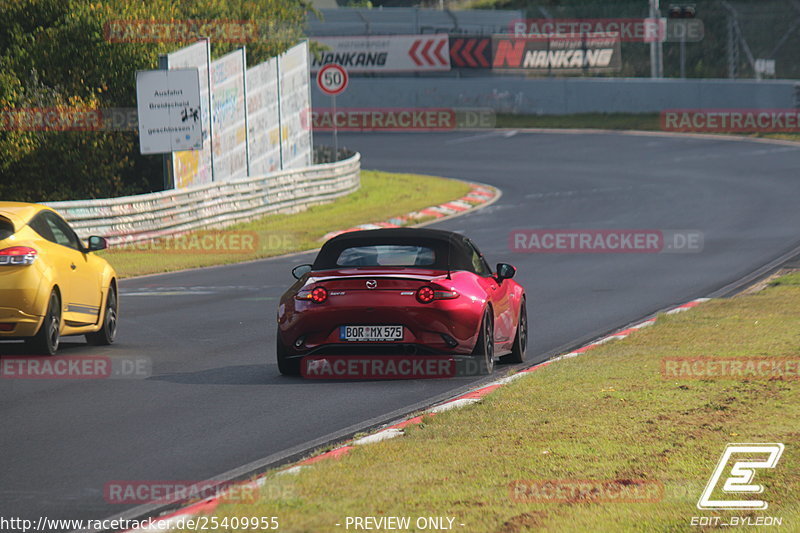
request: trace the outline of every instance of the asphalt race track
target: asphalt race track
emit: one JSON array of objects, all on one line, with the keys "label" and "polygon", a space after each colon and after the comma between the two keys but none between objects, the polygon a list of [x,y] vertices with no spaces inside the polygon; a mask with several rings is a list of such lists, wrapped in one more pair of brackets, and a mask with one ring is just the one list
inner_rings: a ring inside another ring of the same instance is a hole
[{"label": "asphalt race track", "polygon": [[[486,182],[503,189],[502,199],[484,210],[436,225],[469,234],[493,264],[502,261],[518,266],[518,280],[527,288],[531,329],[530,363],[670,305],[708,295],[788,251],[800,242],[800,147],[753,142],[613,134],[473,133],[339,135],[339,143],[363,153],[363,168],[425,173]],[[154,374],[145,380],[0,380],[0,517],[103,518],[129,511],[134,505],[113,505],[104,501],[104,485],[115,480],[203,480],[260,460],[266,465],[337,436],[348,435],[469,387],[473,379],[338,383],[280,377],[273,357],[276,299],[291,282],[290,267],[308,260],[307,255],[122,281],[122,321],[117,345],[96,349],[66,338],[61,354],[150,357]],[[530,228],[597,228],[698,230],[704,233],[704,251],[684,254],[512,254],[507,241],[510,230]],[[18,354],[16,345],[0,345],[0,354]],[[330,144],[328,136],[316,134],[315,143]]]}]

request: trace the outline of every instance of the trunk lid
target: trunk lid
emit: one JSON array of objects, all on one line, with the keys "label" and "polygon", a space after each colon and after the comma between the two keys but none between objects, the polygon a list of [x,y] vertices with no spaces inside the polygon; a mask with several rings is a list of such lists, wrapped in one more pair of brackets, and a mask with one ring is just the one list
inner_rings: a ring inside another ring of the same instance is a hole
[{"label": "trunk lid", "polygon": [[[388,290],[392,291],[401,290],[415,290],[424,285],[446,278],[447,271],[419,269],[398,269],[350,268],[346,269],[322,271],[308,278],[307,286],[317,284],[322,285],[329,290],[337,291],[341,290],[352,291]],[[370,282],[369,287],[366,282]]]}]

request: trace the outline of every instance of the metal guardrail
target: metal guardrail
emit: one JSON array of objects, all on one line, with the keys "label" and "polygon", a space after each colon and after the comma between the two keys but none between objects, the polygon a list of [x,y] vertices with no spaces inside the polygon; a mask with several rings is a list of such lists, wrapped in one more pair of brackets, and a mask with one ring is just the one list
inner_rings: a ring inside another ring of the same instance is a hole
[{"label": "metal guardrail", "polygon": [[306,21],[306,34],[311,38],[325,36],[380,35],[401,34],[426,34],[449,33],[455,35],[489,35],[508,32],[513,20],[525,19],[525,10],[485,9],[437,9],[413,7],[390,7],[385,5],[379,9],[339,7],[318,9],[321,19],[314,14],[308,14]]},{"label": "metal guardrail", "polygon": [[222,228],[269,214],[299,212],[312,205],[326,202],[355,191],[360,187],[360,154],[356,154],[345,160],[298,169],[280,171],[269,175],[226,182],[215,183],[182,189],[109,199],[55,202],[45,204],[60,212],[82,239],[95,235],[106,237],[111,245],[143,241],[167,235],[177,234],[197,229]]}]

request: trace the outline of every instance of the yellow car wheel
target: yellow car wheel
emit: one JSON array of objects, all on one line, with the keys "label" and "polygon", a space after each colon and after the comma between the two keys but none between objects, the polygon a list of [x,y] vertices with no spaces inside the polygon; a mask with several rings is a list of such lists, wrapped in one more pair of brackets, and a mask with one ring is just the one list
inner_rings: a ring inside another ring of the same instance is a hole
[{"label": "yellow car wheel", "polygon": [[100,330],[96,332],[86,334],[85,337],[88,344],[93,345],[109,345],[113,343],[115,339],[117,328],[117,313],[118,311],[116,293],[114,286],[110,287],[106,302],[105,310],[103,316],[103,324]]},{"label": "yellow car wheel", "polygon": [[53,290],[50,295],[48,307],[41,325],[38,331],[34,337],[25,340],[30,352],[37,355],[54,355],[58,349],[60,338],[61,316],[61,301],[57,292]]}]

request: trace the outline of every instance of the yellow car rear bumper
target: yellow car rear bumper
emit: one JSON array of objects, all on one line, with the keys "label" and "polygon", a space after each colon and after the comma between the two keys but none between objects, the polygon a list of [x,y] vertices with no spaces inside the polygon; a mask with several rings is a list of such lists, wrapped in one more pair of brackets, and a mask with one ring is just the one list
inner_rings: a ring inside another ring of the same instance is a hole
[{"label": "yellow car rear bumper", "polygon": [[9,267],[0,267],[0,313],[0,339],[7,337],[25,337],[34,335],[38,329],[46,310],[48,299],[41,296],[46,290],[39,290],[46,287],[47,281],[36,265],[31,266]]},{"label": "yellow car rear bumper", "polygon": [[[7,307],[0,307],[0,339],[7,337],[24,337],[33,336],[39,328],[42,320],[42,316],[33,315],[25,313],[19,309]],[[12,329],[9,331],[5,331],[8,323]]]}]

